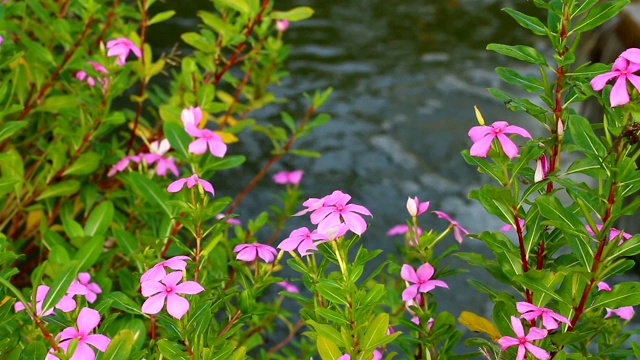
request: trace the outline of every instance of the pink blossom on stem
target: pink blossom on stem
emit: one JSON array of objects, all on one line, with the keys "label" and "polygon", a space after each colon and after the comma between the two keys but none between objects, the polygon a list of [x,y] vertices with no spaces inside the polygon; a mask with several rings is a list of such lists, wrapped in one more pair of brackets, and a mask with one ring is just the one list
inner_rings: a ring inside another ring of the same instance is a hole
[{"label": "pink blossom on stem", "polygon": [[536,183],[546,179],[546,175],[548,171],[548,168],[546,155],[541,155],[536,161],[536,165],[534,175],[534,182]]},{"label": "pink blossom on stem", "polygon": [[471,156],[486,157],[489,151],[494,138],[497,138],[501,147],[504,152],[510,159],[516,156],[519,150],[513,141],[504,134],[516,134],[531,139],[531,135],[523,128],[514,125],[510,125],[504,121],[498,121],[489,126],[474,126],[469,130],[468,135],[474,143],[469,151]]},{"label": "pink blossom on stem", "polygon": [[168,185],[167,191],[173,193],[180,191],[184,187],[185,183],[189,189],[198,184],[201,186],[203,190],[209,192],[214,196],[214,189],[212,185],[208,181],[201,179],[195,174],[191,176],[186,178],[179,179],[175,181]]},{"label": "pink blossom on stem", "polygon": [[633,306],[624,306],[626,307],[622,307],[615,309],[606,308],[607,313],[604,318],[608,318],[614,315],[614,314],[625,320],[629,320],[633,317],[634,313],[634,311]]},{"label": "pink blossom on stem", "polygon": [[418,197],[411,198],[409,197],[406,204],[406,207],[409,213],[412,217],[415,217],[427,211],[428,207],[429,207],[430,203],[429,201],[421,203],[418,198]]},{"label": "pink blossom on stem", "polygon": [[325,200],[328,196],[326,196],[322,198],[310,198],[301,204],[307,208],[305,209],[304,209],[294,214],[293,216],[300,216],[305,214],[309,212],[312,212],[321,208],[324,206]]},{"label": "pink blossom on stem", "polygon": [[233,252],[237,253],[236,259],[245,261],[249,262],[254,261],[258,256],[267,263],[272,263],[277,255],[277,251],[271,246],[258,243],[252,243],[250,244],[241,244],[234,246]]},{"label": "pink blossom on stem", "polygon": [[297,249],[301,256],[310,255],[312,250],[317,250],[317,244],[329,240],[325,234],[318,233],[317,230],[310,231],[305,226],[292,231],[287,239],[285,239],[276,247],[285,251],[292,251]]},{"label": "pink blossom on stem", "polygon": [[276,284],[284,288],[286,291],[295,293],[299,293],[299,289],[294,285],[286,281],[280,281],[282,282],[277,282]]},{"label": "pink blossom on stem", "polygon": [[613,64],[611,71],[597,76],[592,79],[590,83],[595,92],[601,90],[605,87],[606,83],[615,78],[616,80],[610,92],[610,103],[611,107],[627,104],[630,100],[627,85],[627,79],[640,92],[640,77],[634,74],[640,69],[640,64],[629,59],[640,60],[636,55],[636,51],[629,51],[633,49],[628,49],[617,58]]},{"label": "pink blossom on stem", "polygon": [[155,141],[149,144],[150,153],[140,154],[140,157],[149,165],[156,163],[156,174],[160,176],[166,176],[168,169],[176,176],[180,176],[175,162],[175,158],[171,157],[166,158],[162,156],[170,150],[170,145],[168,139],[163,139],[160,141]]},{"label": "pink blossom on stem", "polygon": [[546,308],[540,308],[527,302],[517,302],[516,305],[517,311],[522,314],[521,318],[531,321],[541,315],[543,327],[548,330],[553,330],[558,328],[558,324],[557,321],[563,322],[571,326],[570,321],[565,317],[556,313],[550,309]]},{"label": "pink blossom on stem", "polygon": [[140,156],[136,155],[129,155],[131,156],[126,156],[121,159],[115,164],[114,164],[110,170],[107,175],[109,177],[113,176],[117,173],[122,171],[128,167],[131,161],[132,162],[139,163],[141,159]]},{"label": "pink blossom on stem", "polygon": [[[240,226],[242,225],[240,221],[241,220],[239,220],[235,218],[227,218],[225,221],[225,222],[233,225]],[[215,219],[219,220],[225,218],[225,214],[220,213],[220,214],[215,215]]]},{"label": "pink blossom on stem", "polygon": [[142,55],[139,47],[135,45],[132,41],[124,37],[123,37],[108,41],[106,44],[107,52],[107,56],[117,56],[117,64],[121,66],[125,64],[127,56],[132,51],[139,59]]},{"label": "pink blossom on stem", "polygon": [[[35,307],[37,316],[47,316],[53,313],[54,309],[49,309],[43,313],[42,305],[50,289],[49,286],[44,285],[40,285],[36,290],[36,295],[35,297],[36,303]],[[73,311],[76,307],[76,303],[74,299],[66,295],[64,295],[60,300],[54,307],[64,312],[68,312]],[[14,310],[17,312],[25,309],[25,305],[19,301],[14,304]],[[27,306],[32,307],[31,303],[28,303]]]},{"label": "pink blossom on stem", "polygon": [[180,270],[169,274],[159,281],[152,280],[146,281],[141,284],[141,291],[142,295],[149,298],[142,305],[141,312],[148,314],[157,314],[164,306],[166,298],[166,307],[168,314],[179,320],[189,309],[190,303],[184,298],[177,295],[179,294],[197,294],[205,290],[203,287],[195,281],[185,281],[179,284],[178,283],[182,280],[183,274]]},{"label": "pink blossom on stem", "polygon": [[159,281],[163,279],[167,274],[165,268],[167,267],[173,270],[185,270],[187,265],[186,261],[191,259],[187,256],[176,256],[169,259],[160,262],[156,264],[151,268],[144,273],[142,275],[140,279],[141,283],[152,280],[155,281]]},{"label": "pink blossom on stem", "polygon": [[413,284],[408,286],[402,293],[402,299],[405,301],[415,298],[419,293],[426,293],[437,287],[441,287],[448,288],[448,285],[444,281],[438,280],[432,280],[435,271],[432,265],[425,263],[418,268],[416,272],[410,265],[404,264],[401,269],[401,278],[408,282]]},{"label": "pink blossom on stem", "polygon": [[[86,299],[89,303],[93,303],[97,298],[97,294],[102,293],[102,290],[97,283],[91,282],[91,274],[84,272],[78,274],[78,279],[73,281],[70,287],[76,286],[82,288],[82,292],[78,293],[84,295]],[[71,290],[67,292],[71,294]]]},{"label": "pink blossom on stem", "polygon": [[[609,236],[608,237],[609,241],[610,241],[616,238],[620,237],[620,241],[619,241],[618,245],[622,245],[624,242],[632,237],[632,235],[628,233],[624,232],[621,231],[615,228],[611,228],[609,232]],[[590,235],[595,236],[597,235],[594,233],[589,225],[585,225],[586,230]],[[596,227],[598,231],[601,231],[603,226],[599,223]]]},{"label": "pink blossom on stem", "polygon": [[539,328],[531,328],[528,334],[525,335],[523,326],[520,319],[514,316],[511,316],[511,324],[514,332],[517,338],[506,336],[501,337],[498,341],[503,351],[512,346],[518,346],[516,360],[525,360],[526,350],[533,355],[536,359],[540,360],[549,359],[551,354],[541,348],[534,345],[530,342],[537,340],[544,339],[547,335],[547,331]]},{"label": "pink blossom on stem", "polygon": [[[91,86],[95,86],[96,83],[94,78],[88,75],[84,70],[81,70],[76,73],[75,77],[79,80],[82,81],[86,79],[86,82]],[[108,70],[100,64],[92,61],[86,62],[91,65],[96,71],[101,73],[108,74]],[[104,90],[107,87],[108,79],[105,77],[97,79],[100,84],[102,84]]]},{"label": "pink blossom on stem", "polygon": [[462,243],[465,235],[469,234],[469,232],[464,228],[456,221],[452,219],[449,215],[441,211],[434,211],[432,212],[438,216],[438,218],[442,218],[447,220],[450,222],[450,226],[453,230],[453,234],[455,239],[458,243]]},{"label": "pink blossom on stem", "polygon": [[200,155],[205,153],[209,148],[209,151],[213,156],[222,157],[226,154],[227,146],[222,140],[220,136],[214,132],[208,129],[200,129],[198,126],[202,118],[202,110],[198,107],[190,107],[182,110],[181,114],[181,118],[186,132],[190,135],[197,138],[189,144],[188,151],[193,154]]},{"label": "pink blossom on stem", "polygon": [[[78,342],[73,355],[68,359],[73,360],[95,360],[95,355],[94,350],[88,345],[90,345],[102,352],[105,352],[111,340],[107,336],[100,334],[90,334],[98,325],[100,321],[100,316],[97,310],[85,307],[80,310],[76,324],[76,328],[72,327],[68,327],[62,330],[55,338],[60,342],[58,346],[63,349],[68,356],[68,348],[72,340],[77,339]],[[51,349],[44,360],[56,360],[59,358],[53,354],[53,349]]]},{"label": "pink blossom on stem", "polygon": [[[404,234],[409,232],[409,226],[405,224],[398,224],[389,229],[386,234],[387,236],[391,236]],[[414,227],[414,231],[418,236],[422,234],[423,230],[419,227]]]},{"label": "pink blossom on stem", "polygon": [[302,170],[295,170],[290,172],[284,171],[280,171],[273,175],[272,179],[276,184],[280,184],[282,185],[287,184],[296,185],[300,182],[302,178],[303,172]]},{"label": "pink blossom on stem", "polygon": [[276,20],[276,29],[278,32],[282,32],[286,31],[289,25],[289,21],[287,20]]},{"label": "pink blossom on stem", "polygon": [[367,226],[366,222],[360,214],[372,216],[369,210],[363,206],[354,204],[347,204],[351,198],[351,196],[340,191],[336,190],[330,195],[324,198],[323,206],[312,212],[310,217],[312,224],[317,224],[319,233],[326,234],[329,229],[342,223],[346,224],[351,231],[360,236],[366,230]]}]

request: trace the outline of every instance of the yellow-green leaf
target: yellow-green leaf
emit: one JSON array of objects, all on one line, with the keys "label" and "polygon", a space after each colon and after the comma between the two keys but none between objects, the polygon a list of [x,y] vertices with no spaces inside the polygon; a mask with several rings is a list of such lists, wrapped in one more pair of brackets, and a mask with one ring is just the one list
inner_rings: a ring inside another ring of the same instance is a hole
[{"label": "yellow-green leaf", "polygon": [[458,319],[459,322],[470,330],[474,332],[478,332],[486,334],[494,341],[497,341],[502,336],[493,323],[489,320],[483,317],[467,311],[463,311]]}]

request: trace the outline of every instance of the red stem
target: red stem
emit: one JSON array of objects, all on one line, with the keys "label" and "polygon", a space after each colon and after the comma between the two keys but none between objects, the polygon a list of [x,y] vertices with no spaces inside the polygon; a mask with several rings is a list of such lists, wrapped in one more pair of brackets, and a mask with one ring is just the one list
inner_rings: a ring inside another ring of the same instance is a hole
[{"label": "red stem", "polygon": [[141,116],[143,99],[146,88],[146,80],[144,72],[146,71],[145,54],[144,48],[147,23],[147,0],[141,0],[141,22],[140,45],[141,56],[140,58],[143,70],[143,75],[140,80],[141,82],[140,86],[139,97],[136,108],[136,112],[133,125],[131,129],[129,141],[125,153],[128,154],[132,149],[140,119]]}]

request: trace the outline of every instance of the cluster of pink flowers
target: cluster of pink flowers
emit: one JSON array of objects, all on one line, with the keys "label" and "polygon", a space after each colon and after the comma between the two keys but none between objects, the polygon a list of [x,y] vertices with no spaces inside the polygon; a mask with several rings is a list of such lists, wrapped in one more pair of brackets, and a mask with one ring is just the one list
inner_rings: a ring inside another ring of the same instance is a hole
[{"label": "cluster of pink flowers", "polygon": [[287,251],[293,251],[297,249],[301,256],[309,255],[311,250],[317,250],[317,245],[323,242],[334,240],[344,235],[349,230],[358,235],[362,235],[367,228],[367,224],[362,215],[373,216],[366,207],[355,204],[349,204],[351,196],[336,189],[333,193],[322,198],[311,198],[302,203],[306,208],[293,216],[299,216],[310,212],[311,223],[318,226],[312,231],[305,227],[303,227],[293,230],[289,236],[278,245],[279,249]]},{"label": "cluster of pink flowers", "polygon": [[[83,82],[86,78],[86,82],[91,86],[95,86],[96,81],[93,77],[88,75],[84,70],[81,70],[76,73],[75,77],[79,80]],[[86,62],[93,67],[95,71],[101,73],[108,74],[108,70],[100,64],[92,61]],[[107,88],[108,83],[108,79],[105,77],[98,77],[97,80],[103,87],[103,90]]]},{"label": "cluster of pink flowers", "polygon": [[594,90],[601,91],[610,80],[616,79],[610,93],[610,103],[611,107],[627,104],[630,100],[627,83],[627,79],[631,83],[636,90],[640,91],[640,76],[633,74],[640,69],[640,49],[636,48],[631,48],[622,52],[620,56],[613,63],[611,71],[604,73],[593,78],[590,83]]},{"label": "cluster of pink flowers", "polygon": [[199,125],[203,115],[202,110],[198,107],[190,107],[182,110],[181,115],[181,119],[183,123],[185,131],[190,135],[196,139],[189,144],[188,151],[193,154],[199,155],[204,154],[207,150],[214,156],[223,158],[227,150],[227,147],[218,134],[206,128],[200,129]]},{"label": "cluster of pink flowers", "polygon": [[[142,275],[140,279],[142,295],[149,298],[142,304],[141,312],[148,314],[158,314],[166,304],[167,313],[177,319],[180,319],[189,310],[190,306],[189,301],[177,294],[186,294],[193,295],[204,291],[204,288],[198,283],[194,281],[184,281],[180,283],[183,278],[183,272],[186,268],[189,257],[185,256],[176,256],[156,264]],[[167,274],[165,267],[176,271]]]}]

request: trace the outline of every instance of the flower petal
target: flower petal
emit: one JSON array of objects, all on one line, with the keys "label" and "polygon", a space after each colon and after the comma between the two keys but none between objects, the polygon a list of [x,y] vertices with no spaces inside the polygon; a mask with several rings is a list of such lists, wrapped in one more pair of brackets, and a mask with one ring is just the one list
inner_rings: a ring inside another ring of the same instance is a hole
[{"label": "flower petal", "polygon": [[160,312],[164,305],[165,298],[167,297],[165,292],[149,297],[143,304],[141,308],[141,312],[148,314],[156,314]]},{"label": "flower petal", "polygon": [[167,312],[176,319],[180,319],[189,309],[190,305],[186,299],[175,294],[170,294],[167,298]]},{"label": "flower petal", "polygon": [[84,334],[88,334],[95,328],[96,328],[100,321],[100,314],[95,310],[90,308],[85,307],[80,310],[78,315],[77,322],[78,331]]}]

